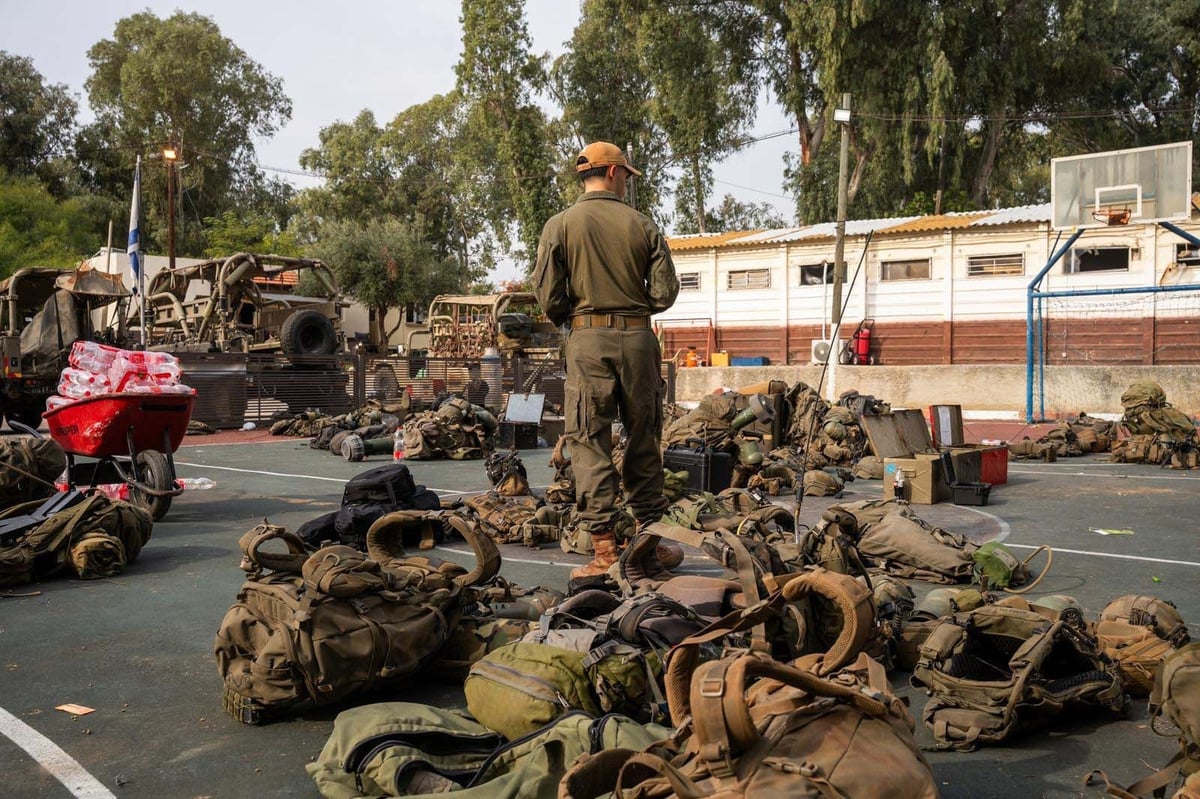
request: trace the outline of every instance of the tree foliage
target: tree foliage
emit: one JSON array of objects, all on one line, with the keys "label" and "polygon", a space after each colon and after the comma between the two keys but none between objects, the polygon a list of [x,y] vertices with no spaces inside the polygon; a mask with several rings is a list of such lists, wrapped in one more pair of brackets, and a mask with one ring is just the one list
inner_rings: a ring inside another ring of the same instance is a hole
[{"label": "tree foliage", "polygon": [[370,340],[373,344],[387,341],[391,332],[382,327],[389,308],[424,307],[438,294],[459,289],[459,274],[454,260],[440,257],[415,227],[396,219],[376,219],[362,223],[346,220],[330,222],[323,226],[320,240],[311,250],[333,270],[343,291],[369,308],[371,321]]},{"label": "tree foliage", "polygon": [[[203,250],[202,220],[230,209],[245,210],[270,191],[256,160],[255,137],[271,137],[291,116],[291,103],[283,91],[282,84],[223,34],[210,18],[178,11],[163,20],[148,10],[117,21],[112,39],[101,40],[87,52],[92,73],[85,84],[101,135],[95,137],[120,154],[115,161],[131,176],[136,155],[147,156],[174,145],[187,168],[181,171],[177,240],[181,255]],[[148,168],[144,171],[145,196],[143,206],[151,240],[162,240],[168,170]]]},{"label": "tree foliage", "polygon": [[29,266],[74,266],[98,248],[92,226],[88,223],[89,203],[86,197],[70,198],[62,202],[50,194],[46,187],[32,177],[19,178],[0,178],[0,278],[6,277],[17,269]]},{"label": "tree foliage", "polygon": [[0,169],[13,176],[36,178],[57,196],[64,196],[68,185],[67,164],[71,155],[77,105],[64,84],[48,85],[41,73],[36,70],[31,59],[0,51]]},{"label": "tree foliage", "polygon": [[542,225],[559,205],[554,178],[554,156],[551,150],[548,119],[536,99],[547,80],[544,62],[530,52],[531,42],[524,16],[522,0],[462,0],[463,53],[455,69],[464,111],[459,153],[475,171],[475,180],[458,188],[468,194],[471,205],[484,210],[488,224],[500,243],[526,265],[531,267]]}]

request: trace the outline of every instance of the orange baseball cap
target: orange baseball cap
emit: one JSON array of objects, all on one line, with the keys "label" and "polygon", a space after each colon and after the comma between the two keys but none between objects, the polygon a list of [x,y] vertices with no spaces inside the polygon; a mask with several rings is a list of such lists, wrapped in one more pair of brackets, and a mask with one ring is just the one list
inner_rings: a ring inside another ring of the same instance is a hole
[{"label": "orange baseball cap", "polygon": [[598,141],[587,145],[579,154],[576,160],[576,168],[578,172],[583,172],[593,168],[617,165],[623,167],[636,176],[642,176],[641,171],[629,164],[623,151],[615,145],[608,142]]}]

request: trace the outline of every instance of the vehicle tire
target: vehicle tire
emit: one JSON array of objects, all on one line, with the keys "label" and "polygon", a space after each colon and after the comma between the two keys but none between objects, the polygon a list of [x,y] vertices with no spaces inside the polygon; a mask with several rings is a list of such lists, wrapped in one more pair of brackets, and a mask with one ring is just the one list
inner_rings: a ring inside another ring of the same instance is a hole
[{"label": "vehicle tire", "polygon": [[286,355],[332,355],[337,351],[338,343],[337,335],[333,322],[321,312],[311,309],[300,309],[285,320],[280,330],[280,346]]},{"label": "vehicle tire", "polygon": [[[165,491],[173,487],[171,472],[166,456],[155,450],[145,450],[137,454],[137,461],[143,484]],[[155,521],[162,519],[169,510],[173,496],[154,496],[143,492],[131,486],[129,493],[129,501],[147,511]]]},{"label": "vehicle tire", "polygon": [[25,403],[15,405],[10,407],[5,411],[5,415],[8,420],[18,422],[27,426],[35,430],[39,429],[43,422],[42,415],[42,408],[39,402],[31,404]]}]

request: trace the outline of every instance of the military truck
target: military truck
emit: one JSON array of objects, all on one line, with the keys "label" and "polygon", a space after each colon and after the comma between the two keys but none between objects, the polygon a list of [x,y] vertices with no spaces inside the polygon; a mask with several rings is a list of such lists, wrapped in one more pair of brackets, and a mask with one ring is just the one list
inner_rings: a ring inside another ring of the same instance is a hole
[{"label": "military truck", "polygon": [[509,353],[533,357],[556,357],[561,341],[561,332],[557,326],[545,320],[535,295],[529,292],[503,292],[491,295],[438,295],[431,303],[427,317],[429,328],[429,356],[434,357],[457,358],[481,358],[489,348],[502,355]]},{"label": "military truck", "polygon": [[[377,396],[384,398],[395,396],[405,388],[416,402],[426,402],[441,390],[459,390],[471,380],[469,362],[480,361],[487,373],[481,376],[492,383],[498,398],[500,361],[509,355],[548,360],[558,357],[562,336],[560,328],[545,319],[535,294],[528,292],[511,291],[488,295],[438,295],[430,303],[425,328],[409,331],[402,363],[380,361],[374,367],[374,380]],[[430,374],[428,368],[432,362],[436,374]],[[488,355],[499,356],[488,360]]]},{"label": "military truck", "polygon": [[[344,344],[341,315],[347,304],[341,299],[333,273],[322,261],[273,255],[239,253],[231,256],[164,270],[154,275],[146,289],[146,330],[148,343],[156,349],[202,352],[281,353],[289,357],[326,356],[342,351]],[[295,285],[304,271],[320,285],[322,297],[307,297],[283,291],[270,291],[270,286]],[[140,314],[129,318],[130,327],[140,327]]]},{"label": "military truck", "polygon": [[[225,257],[159,271],[149,280],[145,294],[145,325],[147,348],[185,355],[189,353],[235,353],[253,356],[246,376],[247,390],[253,396],[278,400],[293,414],[314,406],[331,413],[345,412],[352,403],[347,391],[349,378],[336,356],[346,347],[341,315],[348,304],[342,299],[333,271],[320,260],[244,252]],[[141,328],[141,312],[131,308],[127,326],[132,330]],[[293,293],[299,285],[316,286],[317,297]]]},{"label": "military truck", "polygon": [[10,423],[15,421],[36,429],[40,424],[47,397],[56,393],[62,369],[67,366],[71,347],[76,340],[86,339],[126,347],[123,323],[131,295],[119,276],[84,267],[74,270],[45,267],[27,267],[18,270],[0,284],[0,351],[3,355],[2,384],[0,388],[0,410]]}]

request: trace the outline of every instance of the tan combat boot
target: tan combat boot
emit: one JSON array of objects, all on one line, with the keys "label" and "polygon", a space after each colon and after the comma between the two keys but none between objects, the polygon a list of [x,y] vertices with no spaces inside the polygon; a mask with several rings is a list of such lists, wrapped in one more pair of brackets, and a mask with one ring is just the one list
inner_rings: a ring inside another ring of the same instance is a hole
[{"label": "tan combat boot", "polygon": [[569,577],[572,581],[602,576],[606,575],[611,567],[616,563],[618,555],[614,531],[592,532],[592,540],[594,556],[591,562],[572,571]]}]

